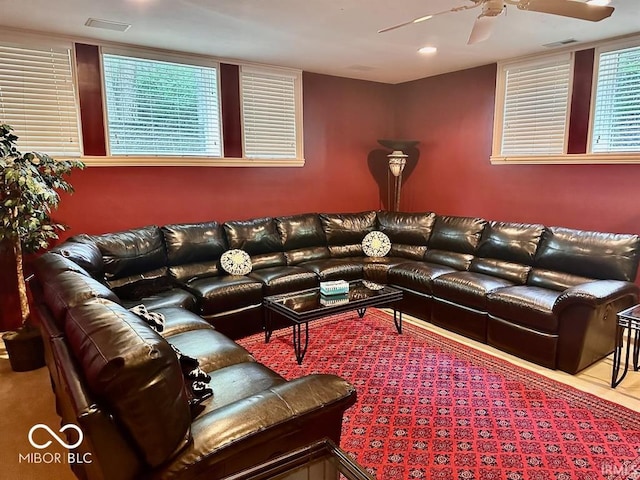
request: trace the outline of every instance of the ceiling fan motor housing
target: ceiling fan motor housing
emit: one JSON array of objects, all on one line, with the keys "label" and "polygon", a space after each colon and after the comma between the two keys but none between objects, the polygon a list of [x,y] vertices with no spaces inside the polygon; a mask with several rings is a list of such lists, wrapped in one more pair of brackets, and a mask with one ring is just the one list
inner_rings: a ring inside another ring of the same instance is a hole
[{"label": "ceiling fan motor housing", "polygon": [[494,17],[499,15],[503,12],[506,7],[502,0],[488,0],[483,3],[483,7],[482,16],[489,16]]}]

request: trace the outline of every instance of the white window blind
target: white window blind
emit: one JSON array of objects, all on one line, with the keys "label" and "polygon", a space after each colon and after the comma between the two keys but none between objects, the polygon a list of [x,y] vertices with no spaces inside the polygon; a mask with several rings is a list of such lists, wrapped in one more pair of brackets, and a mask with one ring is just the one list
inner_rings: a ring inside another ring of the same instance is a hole
[{"label": "white window blind", "polygon": [[222,152],[217,71],[214,67],[202,66],[145,59],[105,53],[103,59],[110,151],[111,155],[203,156],[220,157]]},{"label": "white window blind", "polygon": [[300,149],[298,145],[298,104],[299,74],[283,74],[255,69],[242,68],[241,79],[242,113],[244,137],[244,154],[246,158],[293,159],[300,157]]},{"label": "white window blind", "polygon": [[635,47],[605,52],[599,55],[599,62],[595,101],[594,121],[592,132],[592,151],[596,153],[617,152],[640,152],[640,46]]},{"label": "white window blind", "polygon": [[18,147],[21,152],[37,151],[54,156],[80,156],[80,149],[78,127],[78,116],[71,64],[70,48],[26,48],[4,45],[0,45],[0,123],[10,124],[19,138]]},{"label": "white window blind", "polygon": [[571,74],[571,64],[570,55],[541,63],[526,65],[504,66],[504,102],[501,149],[501,155],[543,155],[560,154],[564,152],[565,138]]}]

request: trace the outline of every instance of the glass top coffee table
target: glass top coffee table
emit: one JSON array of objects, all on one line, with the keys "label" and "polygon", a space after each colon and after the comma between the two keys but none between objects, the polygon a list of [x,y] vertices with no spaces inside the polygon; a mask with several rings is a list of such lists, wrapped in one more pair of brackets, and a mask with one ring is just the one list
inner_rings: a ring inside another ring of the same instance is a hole
[{"label": "glass top coffee table", "polygon": [[329,440],[324,440],[273,459],[244,471],[227,477],[222,480],[355,480],[374,480],[369,474]]},{"label": "glass top coffee table", "polygon": [[[297,363],[301,364],[308,348],[309,330],[309,321],[348,311],[356,311],[361,319],[364,315],[367,308],[372,307],[390,306],[402,299],[402,291],[392,287],[359,280],[349,283],[349,294],[327,296],[321,295],[319,287],[301,291],[266,297],[264,299],[265,314],[264,318],[265,336],[265,342],[268,343],[273,332],[272,325],[272,314],[279,314],[290,321],[293,327],[293,344]],[[402,312],[393,308],[394,322],[398,333],[402,333]]]}]

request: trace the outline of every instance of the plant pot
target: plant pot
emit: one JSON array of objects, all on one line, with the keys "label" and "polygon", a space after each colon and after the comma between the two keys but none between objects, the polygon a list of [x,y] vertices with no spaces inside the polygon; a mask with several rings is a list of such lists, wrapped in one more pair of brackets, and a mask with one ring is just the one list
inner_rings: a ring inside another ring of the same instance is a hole
[{"label": "plant pot", "polygon": [[8,332],[2,336],[9,358],[10,364],[13,371],[20,372],[34,370],[45,366],[43,340],[38,328],[30,326],[24,326],[16,331]]}]

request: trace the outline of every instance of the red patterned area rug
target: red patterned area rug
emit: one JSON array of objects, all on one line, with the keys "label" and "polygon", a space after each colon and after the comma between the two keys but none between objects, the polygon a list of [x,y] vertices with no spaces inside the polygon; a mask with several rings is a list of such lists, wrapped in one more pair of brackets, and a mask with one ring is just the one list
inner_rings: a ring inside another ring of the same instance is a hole
[{"label": "red patterned area rug", "polygon": [[260,361],[289,379],[311,373],[333,373],[350,381],[357,389],[359,401],[345,414],[341,447],[379,480],[426,479],[588,480],[640,479],[640,417],[638,413],[552,380],[405,322],[402,335],[398,335],[389,314],[371,308],[362,320],[353,312],[311,322],[309,347],[302,366],[298,366],[294,358],[291,329],[278,330],[267,345],[262,334],[239,341]]}]

